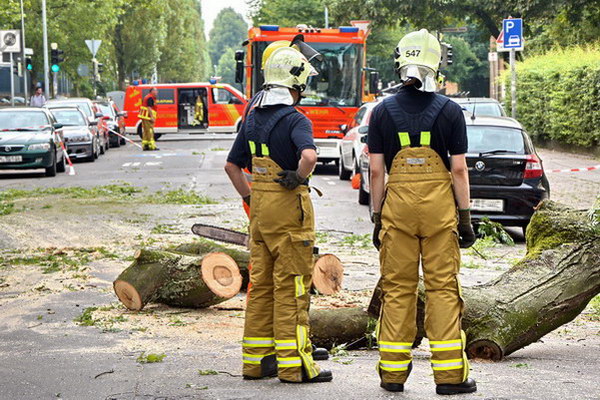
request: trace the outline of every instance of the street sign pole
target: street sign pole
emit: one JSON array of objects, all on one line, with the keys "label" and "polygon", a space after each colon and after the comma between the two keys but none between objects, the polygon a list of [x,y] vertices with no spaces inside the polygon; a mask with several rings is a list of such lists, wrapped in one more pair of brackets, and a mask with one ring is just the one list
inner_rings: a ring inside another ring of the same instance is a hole
[{"label": "street sign pole", "polygon": [[58,93],[58,81],[57,77],[58,73],[53,71],[53,97],[56,98]]},{"label": "street sign pole", "polygon": [[48,48],[47,26],[46,11],[46,0],[42,0],[42,13],[43,35],[43,40],[44,62],[44,83],[46,96],[49,96],[49,71]]},{"label": "street sign pole", "polygon": [[14,95],[15,97],[14,88],[14,74],[13,65],[14,67],[13,58],[13,53],[11,52],[9,53],[10,71],[10,80],[11,100],[11,106],[14,107]]},{"label": "street sign pole", "polygon": [[516,111],[517,103],[517,85],[516,62],[516,53],[515,49],[510,49],[510,56],[509,61],[510,59],[511,77],[511,116],[516,119],[517,115]]},{"label": "street sign pole", "polygon": [[[26,55],[25,53],[26,49],[25,34],[24,13],[23,0],[20,0],[21,16],[21,28],[22,50],[22,62],[25,67],[26,61]],[[24,68],[23,77],[24,95],[25,105],[27,105],[28,97],[28,69]]]}]

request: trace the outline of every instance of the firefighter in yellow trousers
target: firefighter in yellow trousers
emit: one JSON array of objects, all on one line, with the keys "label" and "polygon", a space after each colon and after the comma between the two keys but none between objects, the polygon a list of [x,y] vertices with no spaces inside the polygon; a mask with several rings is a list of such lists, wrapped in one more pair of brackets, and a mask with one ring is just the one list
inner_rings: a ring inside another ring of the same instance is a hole
[{"label": "firefighter in yellow trousers", "polygon": [[156,146],[154,136],[154,127],[157,115],[156,108],[156,101],[157,89],[153,87],[148,94],[144,98],[139,113],[139,117],[142,121],[142,147],[144,151],[153,150],[159,150]]},{"label": "firefighter in yellow trousers", "polygon": [[[229,154],[225,169],[235,188],[250,208],[251,287],[249,291],[242,347],[243,371],[244,379],[259,379],[274,376],[287,383],[327,382],[332,380],[332,372],[320,369],[313,359],[309,331],[308,308],[313,266],[314,214],[308,186],[308,177],[314,168],[317,158],[310,121],[293,107],[299,100],[308,78],[314,71],[306,57],[294,48],[286,46],[274,50],[264,66],[265,88],[253,101]],[[251,166],[253,187],[248,187],[242,169]]]},{"label": "firefighter in yellow trousers", "polygon": [[[436,93],[436,78],[441,57],[440,44],[436,38],[424,30],[407,34],[397,45],[395,69],[404,85],[398,93],[385,99],[373,110],[369,125],[368,144],[370,154],[371,190],[375,226],[373,240],[380,253],[383,298],[378,330],[380,358],[378,366],[382,387],[388,391],[401,392],[412,368],[411,348],[417,334],[416,321],[417,289],[420,263],[423,271],[426,294],[425,329],[432,355],[431,360],[437,394],[447,395],[476,392],[475,380],[469,378],[469,364],[465,354],[466,338],[460,327],[463,304],[459,279],[460,247],[470,247],[475,241],[469,210],[469,185],[465,154],[467,150],[466,128],[461,106]],[[385,184],[385,169],[390,176]]]}]

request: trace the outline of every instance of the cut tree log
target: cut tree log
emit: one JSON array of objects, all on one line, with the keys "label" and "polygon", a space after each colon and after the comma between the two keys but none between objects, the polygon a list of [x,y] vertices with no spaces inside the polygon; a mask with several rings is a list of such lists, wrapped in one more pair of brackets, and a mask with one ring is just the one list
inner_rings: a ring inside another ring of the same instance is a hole
[{"label": "cut tree log", "polygon": [[[230,248],[205,239],[201,239],[194,242],[162,250],[143,249],[136,252],[134,262],[120,274],[114,283],[114,289],[120,301],[130,310],[140,310],[148,303],[152,301],[174,306],[200,308],[207,307],[224,301],[236,295],[241,289],[246,290],[249,282],[249,264],[250,256],[247,251]],[[340,291],[343,275],[343,267],[339,259],[333,255],[327,254],[317,257],[315,263],[316,289],[319,293],[328,294]]]},{"label": "cut tree log", "polygon": [[114,283],[114,289],[118,299],[130,310],[141,310],[148,302],[153,301],[176,306],[201,308],[220,303],[234,296],[239,292],[242,282],[242,278],[235,260],[224,252],[210,252],[206,254],[186,254],[160,250],[141,249],[136,253],[134,262],[120,274]]},{"label": "cut tree log", "polygon": [[[600,232],[589,223],[584,213],[569,209],[552,202],[544,202],[534,215],[528,228],[526,257],[512,268],[496,279],[486,284],[462,289],[465,306],[463,328],[467,335],[467,353],[469,357],[498,360],[534,342],[560,326],[573,320],[600,291]],[[351,343],[369,334],[366,328],[373,326],[366,311],[360,308],[334,310],[311,310],[312,339],[316,345],[329,347],[336,344]],[[417,340],[424,336],[423,323],[424,291],[422,285],[419,289],[418,335]],[[375,306],[380,305],[376,297],[373,302]]]},{"label": "cut tree log", "polygon": [[[313,287],[319,294],[330,295],[339,292],[342,287],[344,268],[339,258],[332,254],[315,255],[315,264],[313,274]],[[242,286],[242,290],[246,290],[249,282],[249,269],[250,255],[248,251],[230,248],[205,239],[200,239],[195,242],[178,246],[173,249],[174,252],[185,254],[206,254],[210,252],[223,252],[231,256],[237,263],[243,278]]]}]

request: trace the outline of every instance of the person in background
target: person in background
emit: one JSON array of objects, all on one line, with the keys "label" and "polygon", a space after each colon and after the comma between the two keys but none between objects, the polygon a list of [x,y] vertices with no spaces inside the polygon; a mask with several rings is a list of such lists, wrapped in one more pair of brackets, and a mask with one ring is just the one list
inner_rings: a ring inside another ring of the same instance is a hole
[{"label": "person in background", "polygon": [[34,95],[31,96],[30,101],[30,106],[33,107],[43,107],[46,103],[47,101],[43,93],[43,91],[42,87],[37,87],[35,91]]}]

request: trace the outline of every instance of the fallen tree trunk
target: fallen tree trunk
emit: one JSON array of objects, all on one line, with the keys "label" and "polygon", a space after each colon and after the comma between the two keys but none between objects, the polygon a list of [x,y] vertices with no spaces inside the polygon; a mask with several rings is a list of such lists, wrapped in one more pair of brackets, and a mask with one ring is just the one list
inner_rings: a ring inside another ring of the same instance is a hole
[{"label": "fallen tree trunk", "polygon": [[[142,249],[137,252],[131,266],[124,270],[114,282],[114,289],[120,301],[130,310],[140,310],[149,302],[158,302],[175,306],[201,308],[217,304],[236,295],[242,287],[245,291],[250,281],[249,261],[250,256],[248,251],[230,248],[205,239],[201,239],[189,244],[185,244],[163,250]],[[324,294],[334,294],[341,289],[343,274],[343,266],[338,258],[330,254],[315,257],[315,287],[318,292]]]},{"label": "fallen tree trunk", "polygon": [[[600,235],[586,220],[584,213],[568,209],[551,202],[545,202],[533,217],[527,233],[527,255],[522,261],[493,281],[483,285],[463,289],[465,304],[463,327],[467,335],[467,352],[469,357],[498,360],[536,341],[548,333],[564,324],[573,320],[600,291]],[[373,326],[366,311],[359,308],[337,310],[311,310],[312,337],[315,344],[322,346],[353,342],[369,334],[367,327]],[[418,338],[424,336],[423,325],[424,292],[421,286],[419,290]],[[376,312],[380,302],[375,298],[371,305],[371,310]]]},{"label": "fallen tree trunk", "polygon": [[220,303],[234,296],[239,292],[242,282],[242,277],[234,259],[225,253],[219,252],[211,252],[200,255],[184,254],[167,251],[142,249],[136,253],[134,263],[124,270],[114,282],[114,289],[118,299],[130,310],[140,310],[149,302],[154,301],[175,306],[192,307],[201,308]]},{"label": "fallen tree trunk", "polygon": [[[339,258],[332,254],[315,255],[315,262],[313,274],[313,288],[320,294],[328,295],[336,293],[340,291],[342,287],[344,268]],[[230,248],[205,239],[201,239],[197,241],[189,244],[185,244],[175,247],[172,251],[183,254],[205,254],[211,252],[223,252],[231,256],[236,262],[243,278],[242,285],[242,290],[246,290],[249,282],[249,271],[250,255],[248,251]]]}]

